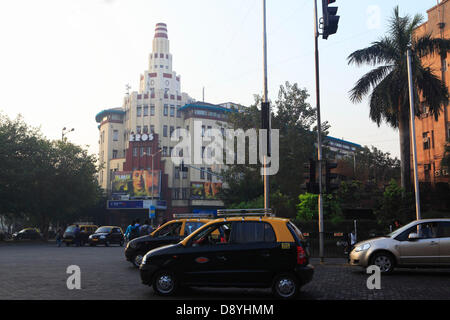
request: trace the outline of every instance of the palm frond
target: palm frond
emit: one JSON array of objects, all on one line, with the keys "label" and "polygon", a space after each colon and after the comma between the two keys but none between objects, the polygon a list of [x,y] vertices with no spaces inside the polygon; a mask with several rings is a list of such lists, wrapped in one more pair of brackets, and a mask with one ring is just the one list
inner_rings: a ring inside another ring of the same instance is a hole
[{"label": "palm frond", "polygon": [[392,63],[397,57],[397,53],[395,49],[395,45],[393,43],[389,38],[385,37],[378,41],[373,42],[371,46],[364,49],[358,50],[349,55],[347,59],[349,64],[355,64],[358,66],[365,64],[372,65],[376,65],[384,63]]},{"label": "palm frond", "polygon": [[394,66],[392,65],[387,65],[385,66],[381,66],[377,68],[372,70],[366,74],[361,78],[360,78],[355,86],[350,92],[351,93],[350,98],[352,102],[357,103],[361,102],[364,97],[368,94],[371,88],[375,88],[378,84],[381,81],[385,78],[387,74],[393,70]]}]

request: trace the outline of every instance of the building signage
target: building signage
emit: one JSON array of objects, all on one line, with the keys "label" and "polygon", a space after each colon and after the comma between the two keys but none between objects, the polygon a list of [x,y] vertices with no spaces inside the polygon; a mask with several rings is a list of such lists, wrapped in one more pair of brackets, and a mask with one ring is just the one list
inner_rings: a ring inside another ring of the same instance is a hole
[{"label": "building signage", "polygon": [[436,177],[445,176],[449,176],[449,172],[448,169],[437,169],[439,170],[435,170],[435,175]]},{"label": "building signage", "polygon": [[148,134],[144,133],[145,134],[141,134],[137,133],[139,134],[131,134],[130,137],[129,141],[131,142],[136,141],[153,141],[154,137],[152,133]]},{"label": "building signage", "polygon": [[[124,209],[146,209],[150,210],[152,206],[148,203],[152,201],[144,200],[128,200],[124,201],[116,200],[108,200],[107,203],[107,209],[117,210]],[[159,200],[154,202],[157,204],[153,206],[153,208],[162,210],[166,210],[167,208],[167,204],[165,200]]]}]

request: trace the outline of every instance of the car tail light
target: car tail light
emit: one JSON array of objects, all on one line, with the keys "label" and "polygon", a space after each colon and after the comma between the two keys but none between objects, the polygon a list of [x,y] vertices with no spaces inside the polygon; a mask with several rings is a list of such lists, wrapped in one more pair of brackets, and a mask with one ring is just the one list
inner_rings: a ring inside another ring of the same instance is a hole
[{"label": "car tail light", "polygon": [[307,259],[305,251],[302,246],[297,246],[297,264],[302,265],[306,264],[307,263]]}]

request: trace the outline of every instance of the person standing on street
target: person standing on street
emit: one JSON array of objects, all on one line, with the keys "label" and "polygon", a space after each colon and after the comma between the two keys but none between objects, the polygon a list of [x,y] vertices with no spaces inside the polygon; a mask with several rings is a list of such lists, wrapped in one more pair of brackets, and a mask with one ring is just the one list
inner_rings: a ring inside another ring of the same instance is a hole
[{"label": "person standing on street", "polygon": [[75,244],[78,248],[80,245],[80,230],[79,225],[76,225],[74,232],[75,242]]},{"label": "person standing on street", "polygon": [[59,227],[56,233],[56,242],[58,247],[61,247],[63,236],[63,230],[60,228]]},{"label": "person standing on street", "polygon": [[127,228],[124,235],[127,241],[132,240],[130,239],[132,228],[134,227],[135,221],[133,220]]},{"label": "person standing on street", "polygon": [[354,230],[352,230],[350,234],[350,245],[351,245],[349,253],[350,252],[354,249],[353,248],[357,241],[356,236],[356,234]]}]

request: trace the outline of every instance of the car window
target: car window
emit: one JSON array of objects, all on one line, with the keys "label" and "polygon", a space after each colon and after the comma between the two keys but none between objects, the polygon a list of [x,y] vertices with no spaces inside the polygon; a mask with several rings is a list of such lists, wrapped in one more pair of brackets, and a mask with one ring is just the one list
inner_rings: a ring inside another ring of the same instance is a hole
[{"label": "car window", "polygon": [[205,224],[202,222],[190,222],[188,221],[185,223],[184,236],[188,236],[189,235],[196,230],[201,227],[201,226]]},{"label": "car window", "polygon": [[441,238],[450,238],[450,222],[440,222],[439,225],[439,229],[438,236]]},{"label": "car window", "polygon": [[428,222],[426,223],[422,223],[411,227],[404,231],[396,237],[395,238],[396,240],[401,241],[407,241],[409,236],[409,234],[414,233],[418,234],[419,239],[424,239],[437,238],[438,236],[438,226],[437,222]]},{"label": "car window", "polygon": [[244,243],[267,242],[275,242],[276,240],[275,234],[273,229],[271,225],[265,222],[254,222],[245,221],[241,222],[234,222],[232,228],[232,241],[235,243]]},{"label": "car window", "polygon": [[177,223],[172,223],[168,225],[167,225],[158,231],[156,232],[155,236],[161,237],[164,236],[179,236],[182,225],[182,222],[175,222]]},{"label": "car window", "polygon": [[193,237],[190,241],[191,246],[204,246],[225,245],[230,243],[230,236],[232,228],[232,224],[229,222],[214,224],[202,230],[195,235]]}]

